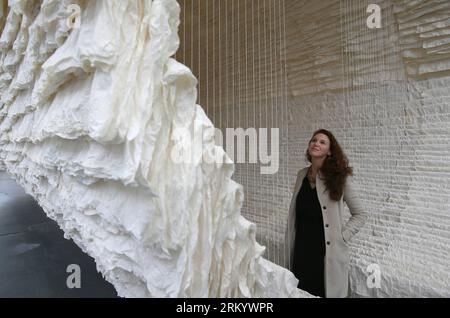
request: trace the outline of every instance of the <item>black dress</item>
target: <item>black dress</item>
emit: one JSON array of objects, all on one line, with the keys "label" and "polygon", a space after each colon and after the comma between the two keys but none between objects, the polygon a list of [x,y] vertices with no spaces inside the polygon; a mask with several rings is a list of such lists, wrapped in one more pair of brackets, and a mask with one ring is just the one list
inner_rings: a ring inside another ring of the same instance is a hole
[{"label": "black dress", "polygon": [[293,268],[293,272],[299,280],[298,288],[302,289],[316,296],[325,297],[324,269],[325,243],[322,213],[321,207],[318,198],[316,188],[312,189],[306,176],[305,177],[296,199],[296,227],[295,248]]}]

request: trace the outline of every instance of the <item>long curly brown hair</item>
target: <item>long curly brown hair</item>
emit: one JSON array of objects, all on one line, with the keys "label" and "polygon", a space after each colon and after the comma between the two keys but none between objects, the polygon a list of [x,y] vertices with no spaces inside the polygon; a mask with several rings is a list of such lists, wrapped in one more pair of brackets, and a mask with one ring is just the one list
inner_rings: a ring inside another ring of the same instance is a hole
[{"label": "long curly brown hair", "polygon": [[322,173],[325,185],[331,199],[338,201],[342,197],[347,177],[353,174],[353,169],[348,166],[348,160],[341,147],[332,133],[325,129],[319,129],[313,133],[313,135],[308,144],[306,151],[306,159],[311,163],[311,157],[308,152],[309,145],[314,137],[318,134],[321,133],[327,136],[330,141],[330,149],[331,155],[326,157],[319,171]]}]

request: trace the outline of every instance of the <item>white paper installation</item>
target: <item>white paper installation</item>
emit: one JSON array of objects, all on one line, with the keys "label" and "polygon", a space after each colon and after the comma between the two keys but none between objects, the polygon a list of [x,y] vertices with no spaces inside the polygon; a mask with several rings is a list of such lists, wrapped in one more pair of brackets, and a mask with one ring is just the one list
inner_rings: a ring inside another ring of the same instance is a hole
[{"label": "white paper installation", "polygon": [[[196,101],[196,79],[188,68],[171,58],[179,46],[178,31],[180,8],[175,0],[135,0],[55,1],[10,0],[0,19],[0,67],[0,166],[6,169],[60,226],[85,252],[94,257],[99,271],[114,285],[121,297],[300,297],[309,295],[296,289],[297,281],[292,273],[262,258],[264,248],[255,242],[255,225],[240,215],[243,198],[242,186],[231,180],[233,165],[222,149],[214,145],[212,124]],[[200,144],[185,136],[200,136]],[[211,157],[224,159],[225,163],[213,161]],[[183,161],[175,161],[173,156],[187,159]]]}]

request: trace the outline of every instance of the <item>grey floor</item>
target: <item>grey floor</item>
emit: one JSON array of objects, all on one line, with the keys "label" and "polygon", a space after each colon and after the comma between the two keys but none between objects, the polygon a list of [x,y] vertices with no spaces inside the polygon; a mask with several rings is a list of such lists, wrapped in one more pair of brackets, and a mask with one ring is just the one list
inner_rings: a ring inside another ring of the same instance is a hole
[{"label": "grey floor", "polygon": [[[32,197],[24,193],[22,189],[6,172],[0,171],[0,297],[117,297],[114,287],[109,283],[97,272],[93,258],[83,253],[73,241],[64,239],[62,231],[54,221],[49,219]],[[81,288],[69,288],[67,284],[68,277],[71,282],[73,271],[67,272],[69,264],[79,265]]]}]

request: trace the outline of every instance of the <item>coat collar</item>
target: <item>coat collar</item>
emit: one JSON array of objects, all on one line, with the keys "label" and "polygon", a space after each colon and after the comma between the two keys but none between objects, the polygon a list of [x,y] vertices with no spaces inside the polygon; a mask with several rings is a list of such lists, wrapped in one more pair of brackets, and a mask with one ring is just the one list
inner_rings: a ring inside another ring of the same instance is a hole
[{"label": "coat collar", "polygon": [[[323,174],[319,170],[316,175],[316,184],[317,192],[318,194],[322,194],[326,192],[327,191],[325,185],[323,178]],[[306,176],[311,165],[309,166],[304,168],[301,172],[302,172],[301,177],[301,181]]]},{"label": "coat collar", "polygon": [[323,178],[323,175],[319,170],[316,175],[316,182],[317,192],[318,194],[322,194],[326,192],[327,191],[325,185]]}]

